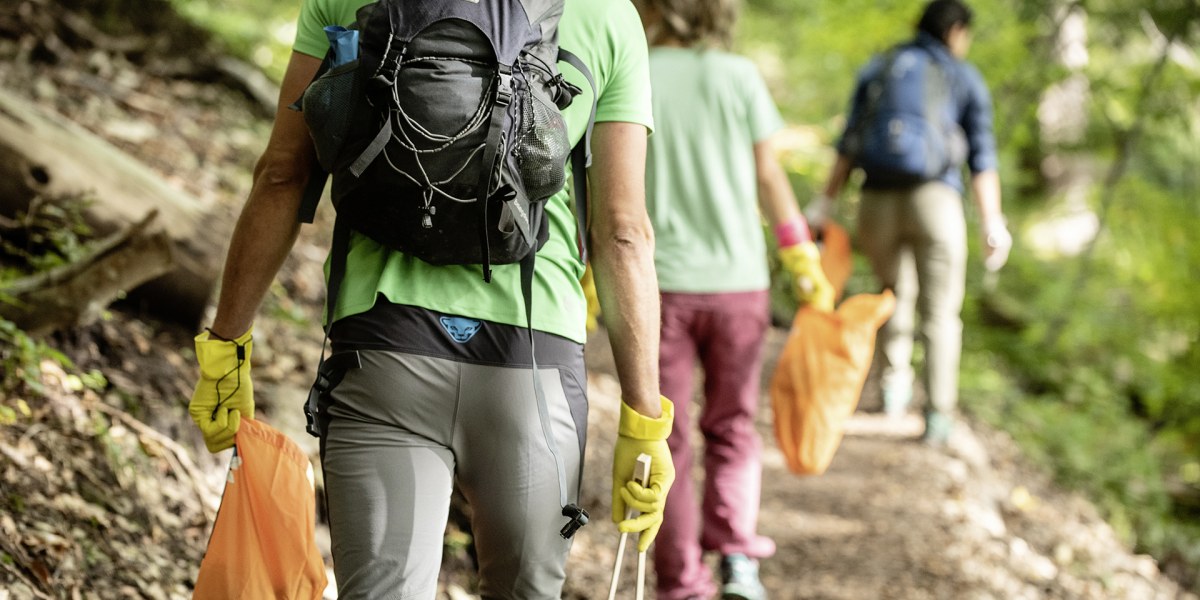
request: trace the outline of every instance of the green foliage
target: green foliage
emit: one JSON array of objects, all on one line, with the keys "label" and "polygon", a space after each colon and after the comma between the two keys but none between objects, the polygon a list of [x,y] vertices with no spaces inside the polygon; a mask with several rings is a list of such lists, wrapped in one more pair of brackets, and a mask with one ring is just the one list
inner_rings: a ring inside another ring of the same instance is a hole
[{"label": "green foliage", "polygon": [[[73,262],[86,253],[86,240],[91,232],[84,222],[83,214],[88,202],[84,197],[68,197],[49,201],[35,198],[27,211],[8,223],[0,236],[0,291],[4,288],[5,281],[19,278],[29,273],[47,270]],[[11,322],[0,318],[0,425],[10,424],[32,414],[25,398],[43,396],[45,392],[41,379],[41,366],[45,360],[65,366],[71,365],[67,357],[41,341],[33,339]],[[0,292],[0,303],[12,303],[17,301],[9,295]]]},{"label": "green foliage", "polygon": [[1079,489],[1089,490],[1116,524],[1129,524],[1126,528],[1117,530],[1125,539],[1136,539],[1148,520],[1155,520],[1168,511],[1170,502],[1166,494],[1160,459],[1150,447],[1153,435],[1137,421],[1129,418],[1119,394],[1105,392],[1103,381],[1095,372],[1086,375],[1092,382],[1076,382],[1086,387],[1086,402],[1066,401],[1053,397],[1024,402],[1016,406],[1012,417],[1015,421],[1018,438],[1027,447],[1037,449],[1035,456],[1057,474],[1060,481]]},{"label": "green foliage", "polygon": [[20,271],[31,272],[47,270],[75,261],[86,253],[86,241],[92,232],[85,222],[83,214],[90,202],[85,196],[57,198],[53,200],[35,199],[25,213],[18,215],[14,222],[17,228],[4,233],[0,238],[0,264],[12,265],[18,272],[0,273],[0,281],[17,276]]},{"label": "green foliage", "polygon": [[44,395],[45,390],[41,380],[41,364],[45,361],[52,361],[69,368],[72,363],[66,356],[50,347],[43,342],[31,338],[9,321],[0,319],[0,392],[10,392],[13,397],[8,413],[0,412],[0,421],[15,419],[17,415],[11,411],[14,407],[26,417],[29,413],[28,407],[17,395],[23,392],[36,396]]},{"label": "green foliage", "polygon": [[[1090,256],[1089,276],[1079,278],[1084,258],[1042,258],[1016,251],[1001,284],[1001,294],[1018,300],[1022,324],[1019,328],[988,328],[982,302],[968,303],[964,312],[966,327],[962,383],[964,408],[1011,433],[1028,454],[1052,470],[1062,482],[1088,493],[1122,535],[1143,551],[1189,563],[1194,573],[1200,553],[1200,531],[1194,525],[1194,509],[1178,503],[1180,490],[1200,490],[1200,379],[1200,312],[1195,310],[1200,246],[1189,241],[1200,223],[1200,207],[1137,170],[1119,183],[1105,228]],[[984,298],[977,281],[972,294]]]},{"label": "green foliage", "polygon": [[[771,87],[772,93],[788,120],[817,125],[835,134],[848,103],[857,71],[875,54],[912,37],[923,4],[903,1],[848,0],[837,4],[812,0],[749,0],[743,10],[737,33],[735,50],[755,59]],[[976,10],[972,58],[992,86],[1030,88],[1019,108],[1027,108],[1045,82],[1024,83],[1027,79],[1044,77],[1038,69],[1028,69],[1030,55],[1012,48],[1051,48],[1044,41],[1052,22],[1040,13],[1048,10],[1044,3],[1030,0],[981,0],[971,3]]]},{"label": "green foliage", "polygon": [[281,80],[288,60],[295,35],[295,23],[299,13],[300,3],[292,0],[261,0],[257,2],[243,2],[231,0],[170,0],[180,12],[189,19],[213,32],[222,43],[234,54],[253,63],[277,81]]}]

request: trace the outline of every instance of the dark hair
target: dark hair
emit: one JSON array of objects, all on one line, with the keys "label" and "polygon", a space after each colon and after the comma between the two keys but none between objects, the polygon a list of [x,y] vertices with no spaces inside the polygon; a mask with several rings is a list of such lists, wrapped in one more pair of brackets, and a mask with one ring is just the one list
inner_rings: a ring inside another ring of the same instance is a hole
[{"label": "dark hair", "polygon": [[943,42],[947,41],[947,36],[951,28],[956,25],[970,26],[972,18],[972,10],[959,0],[933,0],[926,7],[917,27],[918,31],[923,31]]}]

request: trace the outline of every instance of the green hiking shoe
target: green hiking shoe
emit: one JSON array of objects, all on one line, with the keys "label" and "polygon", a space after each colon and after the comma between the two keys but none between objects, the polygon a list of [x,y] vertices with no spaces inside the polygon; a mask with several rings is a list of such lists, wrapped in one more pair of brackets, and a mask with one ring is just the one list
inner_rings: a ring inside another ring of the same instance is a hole
[{"label": "green hiking shoe", "polygon": [[922,436],[921,441],[927,445],[934,447],[944,447],[948,442],[953,426],[953,418],[942,412],[933,411],[926,414],[925,419],[925,430]]},{"label": "green hiking shoe", "polygon": [[750,558],[743,554],[733,554],[722,557],[720,568],[722,583],[720,599],[725,600],[766,600],[767,595],[758,575],[758,564],[756,560]]}]

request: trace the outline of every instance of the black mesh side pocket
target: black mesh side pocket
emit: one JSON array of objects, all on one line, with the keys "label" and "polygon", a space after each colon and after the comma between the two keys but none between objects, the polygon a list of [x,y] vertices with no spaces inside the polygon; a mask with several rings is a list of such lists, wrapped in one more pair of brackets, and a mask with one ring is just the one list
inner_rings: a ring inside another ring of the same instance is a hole
[{"label": "black mesh side pocket", "polygon": [[343,147],[352,131],[355,113],[362,100],[359,72],[359,61],[355,60],[332,69],[313,82],[304,93],[302,101],[302,111],[315,146],[318,161],[324,170],[332,172],[338,164]]},{"label": "black mesh side pocket", "polygon": [[525,99],[522,128],[516,152],[523,185],[530,199],[534,201],[546,199],[564,188],[566,181],[566,161],[571,148],[564,119],[556,107],[545,102],[536,94],[529,94]]}]

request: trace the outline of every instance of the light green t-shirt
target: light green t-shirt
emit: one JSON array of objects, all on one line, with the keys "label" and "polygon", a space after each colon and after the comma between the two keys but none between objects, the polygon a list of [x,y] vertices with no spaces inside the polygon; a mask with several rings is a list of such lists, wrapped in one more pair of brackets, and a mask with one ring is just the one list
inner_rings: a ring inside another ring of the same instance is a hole
[{"label": "light green t-shirt", "polygon": [[[337,304],[337,319],[369,310],[380,292],[393,303],[416,306],[444,313],[521,326],[526,326],[518,265],[493,265],[493,282],[485,283],[480,266],[435,266],[387,248],[357,234],[352,238],[345,277]],[[591,69],[599,94],[596,122],[622,121],[653,127],[647,48],[639,17],[631,3],[623,0],[567,0],[559,28],[559,45],[577,56]],[[568,188],[554,195],[547,203],[549,238],[536,257],[533,291],[533,328],[583,343],[586,339],[585,321],[586,305],[580,282],[584,268],[576,248],[576,224]],[[295,51],[322,58],[329,46],[322,28],[327,25],[349,25],[355,22],[355,11],[371,0],[304,0],[299,20]],[[564,113],[572,144],[582,138],[593,99],[592,89],[582,74],[564,62],[558,65],[567,80],[584,90]]]},{"label": "light green t-shirt", "polygon": [[758,209],[754,145],[782,128],[783,122],[755,65],[748,59],[720,51],[689,48],[654,47],[649,53],[656,132],[650,140],[646,182],[647,201],[656,236],[656,267],[661,291],[703,293],[767,290],[769,283],[761,218]]}]

